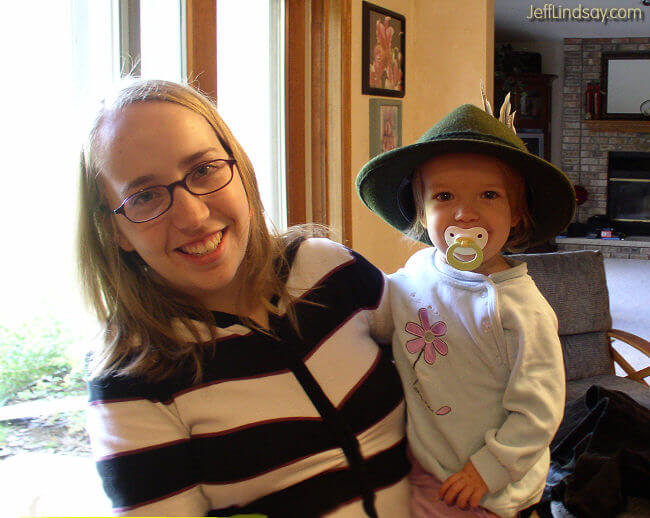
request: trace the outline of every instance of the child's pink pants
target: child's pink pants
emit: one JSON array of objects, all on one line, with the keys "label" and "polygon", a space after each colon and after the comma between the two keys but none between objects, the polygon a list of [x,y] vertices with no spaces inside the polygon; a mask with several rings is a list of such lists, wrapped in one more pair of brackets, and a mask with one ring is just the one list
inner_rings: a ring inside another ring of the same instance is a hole
[{"label": "child's pink pants", "polygon": [[413,457],[409,451],[409,457],[412,464],[412,469],[409,476],[411,487],[411,518],[437,518],[450,517],[467,518],[471,517],[488,518],[499,518],[494,514],[482,507],[473,509],[469,508],[464,510],[455,505],[450,506],[437,495],[442,484],[439,479],[425,470]]}]

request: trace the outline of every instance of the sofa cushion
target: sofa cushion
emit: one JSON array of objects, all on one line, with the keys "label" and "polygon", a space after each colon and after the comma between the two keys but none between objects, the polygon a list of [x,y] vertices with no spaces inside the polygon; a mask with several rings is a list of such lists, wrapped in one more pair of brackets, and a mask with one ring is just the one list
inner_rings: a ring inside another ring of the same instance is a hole
[{"label": "sofa cushion", "polygon": [[612,375],[601,375],[593,377],[567,382],[567,403],[583,397],[589,388],[593,385],[598,385],[609,390],[616,390],[626,394],[643,406],[650,409],[650,390],[648,386],[636,381],[621,377]]},{"label": "sofa cushion", "polygon": [[564,359],[566,377],[567,381],[585,378],[600,375],[613,375],[614,371],[609,349],[609,338],[605,332],[597,332],[569,335],[560,336]]},{"label": "sofa cushion", "polygon": [[577,251],[575,252],[560,252],[540,254],[517,254],[510,257],[527,263],[529,273],[542,293],[553,308],[558,318],[560,335],[569,335],[605,331],[611,328],[611,318],[609,310],[609,300],[602,254],[596,251]]}]

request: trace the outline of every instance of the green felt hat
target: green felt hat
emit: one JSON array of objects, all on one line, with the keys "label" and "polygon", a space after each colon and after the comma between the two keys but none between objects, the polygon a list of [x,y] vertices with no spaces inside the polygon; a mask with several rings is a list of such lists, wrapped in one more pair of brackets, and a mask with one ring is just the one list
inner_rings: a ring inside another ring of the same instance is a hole
[{"label": "green felt hat", "polygon": [[[576,201],[575,192],[571,182],[562,171],[550,163],[529,152],[524,143],[510,128],[493,116],[471,104],[465,104],[455,109],[427,131],[416,143],[391,150],[375,157],[364,165],[356,179],[357,192],[365,205],[392,226],[404,233],[408,230],[416,215],[411,186],[412,175],[419,165],[433,157],[443,154],[460,152],[486,154],[500,159],[511,166],[523,175],[527,188],[528,207],[535,225],[530,241],[530,246],[543,243],[554,237],[569,224],[575,211]],[[431,245],[426,231],[419,240]]]}]

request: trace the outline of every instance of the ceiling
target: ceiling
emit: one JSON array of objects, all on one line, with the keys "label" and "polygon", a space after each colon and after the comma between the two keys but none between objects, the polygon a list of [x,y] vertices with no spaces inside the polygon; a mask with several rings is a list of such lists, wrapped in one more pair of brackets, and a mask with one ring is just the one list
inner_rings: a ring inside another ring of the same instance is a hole
[{"label": "ceiling", "polygon": [[[568,0],[551,2],[544,0],[495,0],[495,38],[497,42],[552,41],[567,38],[608,38],[631,37],[650,37],[650,0]],[[576,10],[580,7],[590,9],[598,7],[605,9],[614,8],[640,8],[642,15],[642,20],[610,20],[605,23],[600,20],[562,20],[552,19],[530,20],[531,6],[535,9],[545,9],[550,18],[553,12],[560,17],[560,8]]]}]

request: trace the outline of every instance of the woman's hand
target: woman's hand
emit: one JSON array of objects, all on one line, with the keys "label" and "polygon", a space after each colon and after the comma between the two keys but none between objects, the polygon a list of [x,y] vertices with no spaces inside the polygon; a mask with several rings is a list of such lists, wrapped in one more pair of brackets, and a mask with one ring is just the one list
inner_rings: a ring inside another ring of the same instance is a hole
[{"label": "woman's hand", "polygon": [[452,475],[445,480],[440,489],[439,495],[448,505],[452,505],[455,501],[457,506],[462,509],[467,508],[468,504],[473,508],[478,507],[483,496],[488,490],[487,486],[470,460],[462,469],[462,470]]}]

